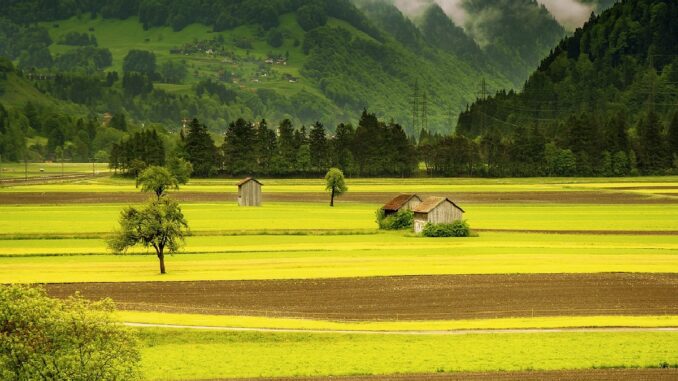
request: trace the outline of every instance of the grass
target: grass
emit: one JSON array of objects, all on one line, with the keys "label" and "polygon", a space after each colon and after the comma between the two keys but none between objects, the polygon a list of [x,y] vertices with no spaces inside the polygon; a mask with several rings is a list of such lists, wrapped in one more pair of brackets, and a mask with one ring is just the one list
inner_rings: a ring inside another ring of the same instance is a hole
[{"label": "grass", "polygon": [[[653,231],[678,231],[678,205],[588,205],[526,204],[514,205],[471,204],[466,207],[466,218],[474,229],[561,230],[593,231],[600,230]],[[339,203],[334,209],[319,203],[267,203],[261,208],[240,208],[234,203],[186,203],[183,208],[192,230],[198,232],[251,231],[274,230],[356,230],[376,228],[374,213],[379,204]],[[122,205],[71,205],[0,205],[0,231],[5,235],[51,234],[92,233],[108,234],[114,230]]]},{"label": "grass", "polygon": [[142,359],[145,378],[153,380],[208,379],[224,377],[331,376],[366,374],[426,373],[464,371],[586,369],[594,367],[658,367],[661,363],[678,364],[678,333],[561,333],[440,336],[418,335],[350,335],[332,334],[203,332],[180,330],[142,329],[140,333],[143,345]]},{"label": "grass", "polygon": [[[285,35],[284,45],[279,48],[272,48],[254,25],[246,25],[234,29],[216,33],[208,26],[200,24],[190,24],[178,33],[167,27],[156,27],[144,30],[137,17],[131,17],[126,20],[122,20],[82,17],[58,21],[58,27],[54,27],[52,22],[41,23],[48,29],[53,41],[59,41],[64,34],[71,32],[90,33],[96,36],[99,47],[108,48],[113,56],[113,65],[106,70],[121,72],[123,60],[129,50],[136,49],[151,51],[156,55],[158,65],[168,61],[178,61],[185,62],[188,68],[188,75],[183,85],[159,84],[155,86],[182,96],[193,91],[191,86],[200,80],[218,77],[220,71],[228,70],[236,74],[238,83],[233,85],[240,87],[244,91],[254,91],[260,88],[272,89],[289,97],[303,90],[319,97],[326,98],[313,82],[300,76],[299,72],[307,59],[300,46],[294,46],[294,40],[303,41],[304,32],[297,23],[294,13],[280,16],[280,28]],[[224,63],[221,57],[200,53],[189,55],[170,55],[170,50],[194,41],[211,40],[219,35],[223,36],[225,49],[237,55],[240,61],[234,63]],[[288,65],[267,65],[267,69],[271,69],[273,75],[264,78],[257,75],[261,70],[260,66],[268,57],[269,52],[281,55],[289,54]],[[249,51],[235,47],[234,40],[238,37],[255,38],[252,42],[253,47]],[[54,44],[49,47],[53,55],[61,54],[75,48]],[[290,74],[298,78],[298,82],[293,84],[283,78],[283,74]],[[357,34],[361,33],[346,23],[347,30]],[[336,19],[331,23],[342,23]],[[88,32],[91,27],[94,31]]]},{"label": "grass", "polygon": [[235,316],[128,311],[117,311],[117,316],[121,321],[138,323],[195,326],[282,329],[349,331],[433,331],[452,330],[558,328],[622,327],[678,327],[678,316],[671,315],[663,316],[589,316],[487,319],[462,320],[396,321],[386,321],[354,322],[242,316]]},{"label": "grass", "polygon": [[[678,186],[678,177],[669,176],[665,177],[619,178],[520,178],[514,179],[436,178],[382,179],[348,179],[349,191],[353,193],[372,192],[400,193],[411,192],[444,192],[448,193],[463,192],[512,192],[593,191],[615,191],[651,193],[658,191],[646,188],[654,186]],[[76,192],[136,192],[133,180],[117,178],[100,178],[64,184],[53,184],[24,186],[20,185],[0,189],[6,192],[48,192],[53,191]],[[263,179],[264,191],[273,193],[288,192],[324,192],[324,184],[322,179]],[[182,187],[182,191],[199,192],[236,192],[236,179],[194,179],[187,185]],[[647,189],[625,190],[617,188],[632,187],[644,187]],[[91,164],[84,163],[83,167],[91,172]],[[20,168],[22,164],[6,164]]]},{"label": "grass", "polygon": [[409,275],[464,274],[553,273],[643,272],[650,273],[663,273],[678,272],[678,257],[674,251],[646,249],[641,250],[595,249],[588,250],[529,248],[499,248],[490,247],[469,249],[443,248],[414,251],[410,249],[316,251],[180,255],[167,258],[168,275],[158,275],[157,260],[152,256],[116,256],[108,255],[0,258],[0,280],[9,283],[117,282],[136,281],[240,280],[247,279],[299,279]]},{"label": "grass", "polygon": [[[678,236],[590,235],[559,234],[497,233],[488,232],[471,239],[446,238],[440,239],[426,239],[399,232],[358,231],[347,234],[340,230],[328,235],[318,232],[292,231],[287,234],[277,234],[262,235],[263,232],[247,233],[240,235],[213,235],[188,237],[183,252],[189,254],[212,253],[228,254],[251,253],[289,253],[305,251],[312,252],[333,252],[338,253],[359,250],[369,250],[386,254],[393,250],[408,250],[415,256],[434,250],[444,249],[453,250],[458,254],[470,254],[475,250],[499,249],[504,250],[539,249],[546,250],[550,249],[569,250],[573,253],[594,253],[600,250],[614,250],[621,254],[631,254],[637,251],[678,254]],[[0,256],[104,255],[110,253],[103,238],[28,239],[29,235],[25,237],[10,237],[0,240]],[[149,251],[138,247],[128,254],[143,254]]]},{"label": "grass", "polygon": [[[63,170],[63,175],[85,174],[92,175],[93,167],[92,163],[64,163],[62,169],[62,164],[52,162],[40,163],[30,162],[26,167],[24,163],[0,163],[0,179],[11,179],[9,178],[23,179],[26,175],[26,171],[29,178],[42,177],[48,177],[61,176]],[[94,169],[97,173],[110,172],[107,163],[95,163]]]}]

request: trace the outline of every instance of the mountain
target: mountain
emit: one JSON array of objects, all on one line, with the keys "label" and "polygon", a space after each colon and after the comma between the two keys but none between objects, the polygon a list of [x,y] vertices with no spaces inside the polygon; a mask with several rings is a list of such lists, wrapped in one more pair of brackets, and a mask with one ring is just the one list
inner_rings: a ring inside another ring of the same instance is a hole
[{"label": "mountain", "polygon": [[[678,3],[671,0],[627,0],[617,4],[599,16],[594,16],[571,36],[561,41],[530,77],[521,92],[501,91],[494,96],[479,100],[460,116],[457,131],[466,136],[492,136],[496,140],[534,139],[553,142],[555,149],[568,150],[576,156],[579,174],[595,174],[595,168],[605,167],[612,154],[624,158],[641,173],[663,173],[678,164],[678,67]],[[528,160],[536,162],[544,159],[536,156]]]},{"label": "mountain", "polygon": [[[392,5],[374,3],[369,10],[359,9],[347,0],[262,1],[244,0],[225,2],[173,0],[117,0],[102,2],[11,0],[0,5],[0,55],[8,57],[39,91],[58,100],[84,106],[94,113],[122,113],[141,123],[161,123],[176,131],[184,118],[198,117],[214,131],[222,131],[235,118],[281,120],[289,117],[298,125],[322,120],[331,130],[338,122],[354,121],[364,108],[402,124],[411,135],[420,130],[425,120],[427,128],[449,132],[452,120],[466,104],[473,100],[483,79],[493,88],[513,87],[513,83],[494,67],[479,64],[479,58],[430,42],[418,27]],[[130,51],[150,52],[147,70],[124,65]],[[427,116],[413,126],[412,115],[415,84],[421,101],[417,111]]]},{"label": "mountain", "polygon": [[464,5],[469,15],[469,19],[464,27],[473,38],[485,51],[491,61],[502,68],[502,72],[506,74],[514,83],[522,83],[554,45],[564,37],[566,32],[545,7],[534,0],[465,0]]},{"label": "mountain", "polygon": [[462,27],[456,25],[437,4],[433,4],[422,15],[419,20],[420,28],[427,42],[433,46],[463,58],[469,62],[474,62],[485,66],[489,66],[489,59],[473,38],[466,33]]}]

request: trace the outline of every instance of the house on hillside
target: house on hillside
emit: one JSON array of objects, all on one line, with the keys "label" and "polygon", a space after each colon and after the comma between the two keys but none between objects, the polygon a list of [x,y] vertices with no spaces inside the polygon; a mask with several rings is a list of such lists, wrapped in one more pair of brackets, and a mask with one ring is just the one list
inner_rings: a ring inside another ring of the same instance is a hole
[{"label": "house on hillside", "polygon": [[412,210],[422,202],[421,198],[415,194],[401,194],[385,204],[382,208],[384,211],[384,216],[392,215],[402,210]]},{"label": "house on hillside", "polygon": [[259,181],[251,177],[247,177],[238,183],[238,206],[261,206],[262,200],[262,188],[263,184]]},{"label": "house on hillside", "polygon": [[429,197],[413,209],[414,215],[414,229],[415,233],[421,233],[427,223],[436,224],[450,224],[463,219],[464,210],[447,197]]}]

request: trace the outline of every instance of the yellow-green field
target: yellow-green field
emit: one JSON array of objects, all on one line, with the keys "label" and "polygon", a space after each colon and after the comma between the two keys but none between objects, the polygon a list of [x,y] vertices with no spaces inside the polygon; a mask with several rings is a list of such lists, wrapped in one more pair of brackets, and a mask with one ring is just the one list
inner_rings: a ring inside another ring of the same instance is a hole
[{"label": "yellow-green field", "polygon": [[463,371],[580,369],[611,367],[658,367],[661,363],[675,364],[678,351],[678,333],[559,333],[433,336],[429,335],[351,335],[329,334],[200,332],[176,330],[170,331],[149,329],[141,331],[145,347],[143,353],[144,369],[147,379],[160,380],[209,379],[226,375],[233,377],[312,376],[409,373],[433,373]]},{"label": "yellow-green field", "polygon": [[355,322],[263,317],[167,313],[132,311],[117,311],[118,319],[131,323],[168,325],[221,328],[256,328],[276,330],[341,331],[386,332],[419,331],[432,334],[441,333],[436,331],[471,330],[539,329],[609,327],[637,327],[654,328],[678,326],[678,316],[671,315],[647,316],[585,316],[483,319],[461,320],[388,321],[363,321]]},{"label": "yellow-green field", "polygon": [[[441,192],[445,193],[464,192],[535,192],[590,191],[658,193],[660,191],[652,187],[671,187],[678,188],[678,177],[667,177],[617,178],[545,178],[511,179],[419,178],[397,179],[348,179],[349,191],[353,193],[374,192],[396,193],[419,192]],[[10,187],[0,188],[1,192],[137,192],[133,180],[118,178],[97,178],[63,184],[27,185],[16,184]],[[262,179],[264,186],[264,192],[278,193],[297,192],[324,192],[324,184],[322,179]],[[197,179],[182,187],[182,191],[191,192],[235,192],[238,179]],[[83,171],[91,174],[91,164],[67,164],[67,172],[70,165],[73,171]],[[56,164],[30,164],[35,168],[45,167],[46,171],[55,172],[61,167]],[[10,168],[14,172],[23,171],[21,164],[13,164]],[[97,164],[97,170],[104,170],[105,164]],[[632,187],[636,189],[623,189]]]},{"label": "yellow-green field", "polygon": [[[51,283],[311,279],[414,275],[481,274],[628,273],[678,273],[678,205],[659,193],[671,194],[678,186],[678,177],[592,179],[348,179],[349,193],[388,195],[401,192],[421,192],[453,195],[457,192],[522,193],[539,192],[558,193],[599,192],[612,200],[611,204],[543,202],[511,203],[471,203],[463,206],[469,222],[479,236],[461,239],[426,239],[409,232],[381,232],[376,229],[375,212],[380,204],[340,200],[334,209],[321,202],[266,202],[262,208],[238,208],[234,202],[184,202],[182,206],[192,231],[182,252],[167,258],[168,275],[158,275],[157,261],[149,251],[139,247],[122,256],[109,253],[105,239],[114,231],[123,203],[61,204],[50,202],[51,192],[79,193],[138,192],[129,179],[97,178],[58,184],[8,186],[0,189],[5,196],[44,192],[45,204],[0,204],[0,283]],[[155,311],[118,311],[122,321],[167,325],[335,331],[390,331],[381,336],[332,333],[232,332],[139,328],[143,346],[144,377],[149,380],[210,379],[235,377],[334,376],[342,375],[517,370],[582,369],[597,367],[653,367],[678,365],[678,334],[674,332],[587,332],[444,335],[393,334],[402,331],[438,331],[478,329],[621,327],[678,327],[678,315],[561,316],[463,320],[391,321],[387,320],[351,321],[164,313]],[[324,192],[322,180],[265,180],[265,192],[299,194]],[[235,192],[234,180],[195,180],[179,192]],[[640,204],[614,203],[614,196],[638,193],[651,197],[655,203]]]},{"label": "yellow-green field", "polygon": [[482,233],[479,237],[462,239],[427,239],[400,232],[382,233],[373,234],[337,235],[266,235],[198,236],[188,238],[184,253],[168,257],[169,274],[160,277],[155,271],[154,257],[147,250],[137,249],[126,255],[108,255],[104,239],[0,239],[0,278],[10,282],[91,282],[209,280],[317,278],[433,274],[574,273],[617,272],[678,272],[678,236],[588,235],[505,233]]},{"label": "yellow-green field", "polygon": [[23,179],[26,175],[30,178],[45,177],[45,178],[63,175],[86,174],[91,174],[94,172],[98,174],[111,172],[107,163],[63,163],[65,164],[51,162],[41,163],[35,163],[31,162],[26,164],[22,163],[0,163],[0,180],[7,179]]},{"label": "yellow-green field", "polygon": [[[457,255],[479,253],[489,250],[514,250],[518,254],[523,249],[549,250],[553,249],[592,254],[599,252],[614,252],[621,255],[632,254],[654,251],[670,254],[678,250],[678,235],[639,235],[628,234],[606,235],[582,234],[548,234],[485,232],[476,237],[465,239],[443,238],[431,240],[400,232],[382,232],[378,231],[346,232],[339,231],[321,232],[300,230],[289,233],[284,231],[279,234],[262,235],[256,232],[241,232],[230,235],[199,235],[188,237],[182,254],[206,254],[210,253],[231,254],[263,253],[272,252],[281,254],[307,251],[340,253],[358,250],[368,250],[385,253],[395,250],[407,250],[419,257],[435,250],[454,250]],[[0,238],[0,256],[50,256],[73,255],[102,255],[109,254],[105,239],[97,238],[20,239]],[[149,254],[148,250],[141,248],[129,250],[128,254]]]},{"label": "yellow-green field", "polygon": [[[474,229],[552,230],[598,231],[621,230],[632,232],[655,231],[678,231],[678,204],[663,205],[582,205],[544,204],[474,204],[465,206],[467,220]],[[193,232],[217,232],[283,230],[376,230],[375,212],[379,204],[343,203],[331,209],[323,203],[267,203],[263,207],[251,209],[240,208],[233,203],[190,203],[182,207]],[[113,231],[123,206],[102,204],[92,205],[6,205],[0,206],[0,235],[45,235],[54,234],[69,235],[100,233],[107,234]]]}]

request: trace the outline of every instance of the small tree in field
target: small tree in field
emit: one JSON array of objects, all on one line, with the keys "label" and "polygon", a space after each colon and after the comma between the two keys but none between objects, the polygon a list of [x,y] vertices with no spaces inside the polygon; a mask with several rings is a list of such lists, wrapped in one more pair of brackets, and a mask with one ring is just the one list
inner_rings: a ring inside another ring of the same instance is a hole
[{"label": "small tree in field", "polygon": [[121,228],[108,242],[109,247],[116,253],[125,253],[129,248],[139,245],[153,248],[160,262],[160,274],[166,274],[164,259],[166,253],[176,253],[180,248],[188,231],[188,224],[178,203],[170,199],[158,197],[158,199],[150,201],[144,208],[140,209],[129,207],[122,211],[120,219]]},{"label": "small tree in field", "polygon": [[141,185],[142,192],[154,192],[158,200],[163,196],[168,189],[178,189],[179,185],[179,182],[176,177],[166,168],[158,166],[151,166],[142,171],[137,180],[137,186]]},{"label": "small tree in field", "polygon": [[168,160],[166,167],[174,176],[177,180],[179,184],[187,184],[193,171],[193,167],[191,163],[181,158],[175,156]]},{"label": "small tree in field", "polygon": [[134,332],[113,319],[114,304],[110,299],[99,302],[90,302],[78,296],[63,300],[49,298],[43,288],[24,286],[0,286],[0,379],[10,381],[37,380],[71,380],[75,381],[96,380],[107,381],[140,379],[139,368],[140,356]]},{"label": "small tree in field", "polygon": [[326,183],[326,190],[331,192],[331,197],[330,206],[333,207],[334,205],[334,198],[340,196],[349,190],[345,183],[345,179],[343,173],[340,169],[336,168],[331,168],[327,173],[325,177]]}]

